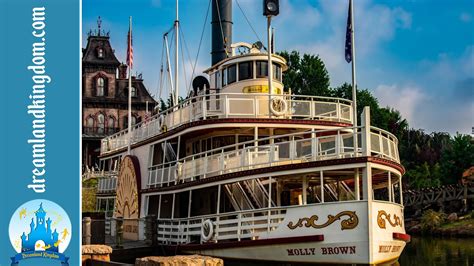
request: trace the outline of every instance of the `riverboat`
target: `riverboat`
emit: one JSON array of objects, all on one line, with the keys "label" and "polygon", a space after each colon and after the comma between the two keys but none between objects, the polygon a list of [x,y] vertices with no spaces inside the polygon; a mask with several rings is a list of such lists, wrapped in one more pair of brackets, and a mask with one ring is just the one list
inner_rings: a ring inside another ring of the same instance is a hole
[{"label": "riverboat", "polygon": [[192,94],[181,102],[134,126],[131,131],[125,130],[103,139],[101,145],[101,168],[112,173],[99,180],[98,203],[116,218],[124,218],[124,238],[139,240],[145,239],[145,225],[133,220],[156,216],[158,244],[176,252],[200,254],[226,258],[287,262],[375,264],[397,260],[410,238],[405,231],[403,215],[402,180],[404,169],[400,163],[397,138],[391,133],[371,126],[369,107],[364,108],[359,125],[354,124],[354,103],[348,99],[295,95],[283,86],[282,78],[287,68],[285,59],[264,49],[261,43],[231,43],[231,1],[219,0],[213,9],[213,33],[212,66],[203,72],[210,78],[196,77]]}]

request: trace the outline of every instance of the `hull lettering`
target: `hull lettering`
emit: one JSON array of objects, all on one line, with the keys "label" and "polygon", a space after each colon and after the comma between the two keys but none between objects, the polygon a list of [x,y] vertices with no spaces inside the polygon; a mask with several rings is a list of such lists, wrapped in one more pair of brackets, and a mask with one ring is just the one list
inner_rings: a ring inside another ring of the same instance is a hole
[{"label": "hull lettering", "polygon": [[354,246],[346,246],[342,247],[322,247],[321,250],[322,255],[326,255],[349,254],[355,254],[356,252],[356,247]]}]

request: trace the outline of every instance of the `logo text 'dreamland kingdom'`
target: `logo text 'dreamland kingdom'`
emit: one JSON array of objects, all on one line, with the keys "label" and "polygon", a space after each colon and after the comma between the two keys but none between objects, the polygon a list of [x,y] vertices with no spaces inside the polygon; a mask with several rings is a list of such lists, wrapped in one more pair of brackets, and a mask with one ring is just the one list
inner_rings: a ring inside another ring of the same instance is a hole
[{"label": "logo text 'dreamland kingdom'", "polygon": [[9,235],[12,246],[17,252],[16,256],[11,257],[12,262],[11,265],[18,265],[21,260],[37,258],[46,259],[59,260],[63,266],[68,265],[68,258],[63,253],[66,249],[71,239],[71,223],[67,214],[60,206],[55,203],[48,200],[41,199],[37,199],[25,203],[17,209],[11,218],[9,228]]}]

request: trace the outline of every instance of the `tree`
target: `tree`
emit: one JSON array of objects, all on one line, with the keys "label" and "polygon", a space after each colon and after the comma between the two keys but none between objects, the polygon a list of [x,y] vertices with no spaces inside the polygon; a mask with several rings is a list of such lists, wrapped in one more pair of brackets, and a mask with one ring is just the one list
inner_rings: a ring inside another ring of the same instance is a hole
[{"label": "tree", "polygon": [[450,147],[446,148],[441,156],[442,160],[442,164],[444,183],[456,183],[461,179],[463,171],[470,167],[474,165],[474,149],[473,140],[471,136],[458,134],[452,139]]},{"label": "tree", "polygon": [[283,82],[286,89],[291,89],[293,94],[300,95],[323,96],[330,96],[330,84],[329,76],[324,63],[318,56],[307,54],[304,54],[302,58],[297,51],[293,51],[290,53],[284,51],[278,54],[285,58],[287,62],[288,70],[283,75]]}]

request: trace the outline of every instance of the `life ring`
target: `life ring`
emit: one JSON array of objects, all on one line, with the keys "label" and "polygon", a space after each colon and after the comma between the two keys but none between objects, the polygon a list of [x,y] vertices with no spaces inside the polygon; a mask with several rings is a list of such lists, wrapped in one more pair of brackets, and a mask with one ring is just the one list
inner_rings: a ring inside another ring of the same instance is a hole
[{"label": "life ring", "polygon": [[162,125],[161,128],[161,132],[167,132],[167,126],[166,125]]},{"label": "life ring", "polygon": [[270,109],[272,113],[276,116],[282,116],[286,114],[288,107],[288,105],[286,101],[281,97],[275,97],[270,100]]},{"label": "life ring", "polygon": [[209,219],[208,219],[204,221],[202,225],[201,236],[204,241],[208,241],[211,240],[214,235],[214,226],[213,222]]}]

